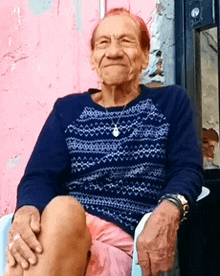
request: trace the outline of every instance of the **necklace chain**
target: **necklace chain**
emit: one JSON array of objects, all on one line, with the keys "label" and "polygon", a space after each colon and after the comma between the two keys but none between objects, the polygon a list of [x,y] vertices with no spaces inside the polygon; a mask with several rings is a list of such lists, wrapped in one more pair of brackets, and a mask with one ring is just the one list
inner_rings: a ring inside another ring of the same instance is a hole
[{"label": "necklace chain", "polygon": [[[112,133],[114,137],[118,137],[120,134],[120,130],[118,128],[118,124],[126,107],[128,105],[126,104],[123,108],[118,119],[116,123],[115,124],[111,117],[110,118],[114,126]],[[107,111],[106,106],[105,108],[106,113],[107,115],[111,114]]]}]

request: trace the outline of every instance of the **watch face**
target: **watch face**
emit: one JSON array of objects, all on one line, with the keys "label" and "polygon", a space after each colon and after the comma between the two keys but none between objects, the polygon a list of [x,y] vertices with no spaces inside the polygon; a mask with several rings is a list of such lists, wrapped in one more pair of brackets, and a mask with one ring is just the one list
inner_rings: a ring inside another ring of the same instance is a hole
[{"label": "watch face", "polygon": [[184,196],[182,195],[177,195],[177,196],[180,200],[183,205],[188,204],[188,202]]}]

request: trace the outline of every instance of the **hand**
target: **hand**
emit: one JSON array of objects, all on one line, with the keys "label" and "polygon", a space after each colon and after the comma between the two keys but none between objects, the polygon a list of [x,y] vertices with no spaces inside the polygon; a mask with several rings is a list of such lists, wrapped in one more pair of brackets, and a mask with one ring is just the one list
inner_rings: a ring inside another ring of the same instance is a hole
[{"label": "hand", "polygon": [[148,220],[142,232],[139,236],[137,240],[138,262],[141,267],[144,276],[155,276],[161,273],[169,271],[172,267],[174,263],[176,247],[177,243],[177,232],[179,227],[180,217],[180,212],[176,206],[172,203],[165,201],[163,201],[156,209],[152,214]]},{"label": "hand", "polygon": [[13,223],[9,232],[9,242],[7,256],[7,260],[10,266],[15,266],[17,263],[21,265],[23,269],[28,269],[30,263],[33,265],[37,263],[37,256],[36,252],[38,253],[42,253],[42,247],[37,239],[36,234],[40,233],[40,214],[37,208],[33,206],[23,206],[16,212]]}]

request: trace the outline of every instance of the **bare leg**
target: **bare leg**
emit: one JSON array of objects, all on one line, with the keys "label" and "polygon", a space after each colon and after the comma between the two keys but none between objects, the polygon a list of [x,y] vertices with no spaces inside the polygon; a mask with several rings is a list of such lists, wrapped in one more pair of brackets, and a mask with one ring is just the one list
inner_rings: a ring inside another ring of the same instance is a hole
[{"label": "bare leg", "polygon": [[20,267],[14,268],[10,268],[7,276],[64,276],[84,276],[85,274],[89,259],[88,254],[92,242],[90,233],[86,224],[86,216],[83,208],[78,201],[71,197],[67,196],[60,196],[53,199],[47,206],[41,216],[41,231],[39,238],[44,250],[42,254],[38,254],[38,263],[34,266],[31,265],[28,270],[23,270],[23,274],[20,274]]}]

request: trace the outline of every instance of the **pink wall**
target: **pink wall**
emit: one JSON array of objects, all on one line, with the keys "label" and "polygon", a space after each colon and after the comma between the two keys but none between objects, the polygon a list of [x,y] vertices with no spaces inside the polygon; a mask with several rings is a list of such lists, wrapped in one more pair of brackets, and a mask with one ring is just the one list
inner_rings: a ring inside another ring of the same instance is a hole
[{"label": "pink wall", "polygon": [[[1,169],[0,188],[0,216],[13,212],[16,201],[16,189],[41,128],[51,109],[56,99],[67,94],[85,91],[88,87],[98,87],[96,75],[90,68],[89,59],[89,39],[99,17],[99,0],[82,0],[62,1],[58,0],[48,1],[48,6],[37,7],[36,3],[43,2],[38,5],[47,1],[37,1],[29,0],[28,4],[20,0],[0,1],[1,38],[0,52],[1,50],[0,69],[1,79],[0,83],[1,95],[0,101],[1,137],[1,154],[0,165]],[[137,14],[143,18],[150,28],[152,14],[155,9],[156,0],[112,0],[107,2],[107,8],[120,7],[130,8],[132,12]]]}]

